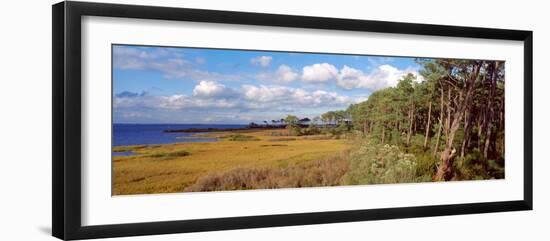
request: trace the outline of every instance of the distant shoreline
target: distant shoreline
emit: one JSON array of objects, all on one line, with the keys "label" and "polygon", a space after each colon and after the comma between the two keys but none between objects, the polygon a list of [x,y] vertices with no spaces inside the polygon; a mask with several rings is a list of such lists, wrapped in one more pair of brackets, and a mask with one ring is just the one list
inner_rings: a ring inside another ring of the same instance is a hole
[{"label": "distant shoreline", "polygon": [[286,128],[286,125],[282,125],[280,126],[269,126],[249,127],[251,126],[236,128],[216,128],[212,127],[204,128],[199,128],[177,129],[167,129],[162,132],[171,133],[191,133],[212,132],[223,132],[236,131],[257,130],[269,130],[282,129]]}]

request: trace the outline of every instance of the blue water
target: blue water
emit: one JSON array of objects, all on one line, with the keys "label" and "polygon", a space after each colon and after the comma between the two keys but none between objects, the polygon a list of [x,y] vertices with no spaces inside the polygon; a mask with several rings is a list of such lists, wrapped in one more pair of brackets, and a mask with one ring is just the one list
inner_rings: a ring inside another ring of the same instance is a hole
[{"label": "blue water", "polygon": [[198,138],[191,136],[197,133],[167,133],[163,130],[172,129],[206,128],[218,128],[222,129],[227,128],[237,128],[246,127],[246,125],[215,125],[193,124],[113,124],[113,146],[141,145],[160,144],[166,144],[182,142],[211,142],[216,141],[216,138]]}]

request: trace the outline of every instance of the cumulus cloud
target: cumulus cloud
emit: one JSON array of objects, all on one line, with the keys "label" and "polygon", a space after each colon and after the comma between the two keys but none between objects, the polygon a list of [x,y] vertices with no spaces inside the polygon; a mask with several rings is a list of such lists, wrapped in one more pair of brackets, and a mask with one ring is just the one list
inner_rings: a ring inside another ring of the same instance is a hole
[{"label": "cumulus cloud", "polygon": [[243,85],[238,89],[230,88],[213,81],[201,81],[194,89],[191,95],[177,94],[165,96],[156,96],[142,95],[135,93],[129,94],[115,95],[114,107],[118,109],[128,109],[135,108],[148,109],[181,110],[202,110],[205,108],[211,108],[208,110],[221,110],[227,113],[246,112],[252,110],[269,112],[276,111],[283,111],[279,108],[293,109],[321,107],[340,107],[344,108],[350,104],[356,102],[356,100],[347,96],[341,95],[335,92],[330,92],[321,90],[309,91],[299,88],[294,88],[283,86],[247,85]]},{"label": "cumulus cloud", "polygon": [[254,58],[253,58],[250,60],[251,64],[258,66],[265,67],[269,66],[273,58],[270,56],[259,56]]},{"label": "cumulus cloud", "polygon": [[345,89],[361,89],[378,90],[387,87],[395,87],[400,79],[405,75],[410,73],[417,76],[416,81],[420,82],[424,80],[415,69],[400,69],[388,64],[380,65],[368,73],[358,69],[344,65],[339,71],[334,65],[327,63],[319,63],[303,67],[301,78],[301,81],[312,84],[317,83],[326,83],[334,81],[338,87]]},{"label": "cumulus cloud", "polygon": [[193,96],[201,98],[226,97],[231,97],[234,93],[234,91],[230,88],[229,88],[224,85],[214,81],[210,81],[204,80],[199,82],[199,84],[194,87],[192,94]]},{"label": "cumulus cloud", "polygon": [[134,110],[138,109],[143,111],[168,110],[178,111],[187,110],[198,110],[206,108],[215,109],[219,109],[236,108],[239,104],[238,100],[219,98],[211,98],[207,99],[199,98],[190,95],[174,94],[175,95],[161,96],[147,96],[131,98],[123,97],[118,97],[114,99],[114,108],[118,110]]},{"label": "cumulus cloud", "polygon": [[257,80],[273,82],[280,84],[286,84],[296,80],[300,80],[304,83],[311,84],[324,84],[333,82],[339,87],[343,89],[368,89],[373,91],[388,87],[395,87],[400,79],[405,75],[410,73],[416,76],[416,81],[419,82],[423,81],[417,70],[410,68],[404,69],[400,69],[388,64],[381,65],[368,72],[345,65],[339,70],[334,65],[327,63],[319,63],[311,65],[304,66],[301,73],[297,73],[289,65],[280,65],[276,71],[272,72],[263,72],[256,75]]},{"label": "cumulus cloud", "polygon": [[416,70],[410,69],[401,70],[390,65],[381,65],[369,73],[365,73],[362,71],[345,65],[340,71],[336,82],[338,86],[344,89],[352,89],[361,88],[365,89],[376,90],[388,87],[395,87],[400,79],[405,75],[410,73],[417,76],[416,81],[422,81],[422,78]]},{"label": "cumulus cloud", "polygon": [[301,80],[307,83],[322,83],[330,81],[335,79],[338,75],[338,69],[333,65],[326,63],[319,63],[303,67],[302,73]]},{"label": "cumulus cloud", "polygon": [[306,107],[346,106],[352,103],[352,99],[346,96],[339,95],[334,92],[329,92],[321,90],[312,91],[308,91],[298,88],[293,88],[282,86],[266,86],[262,85],[258,86],[248,85],[243,85],[243,96],[246,101],[254,107],[263,106],[281,106]]},{"label": "cumulus cloud", "polygon": [[194,96],[180,95],[172,95],[170,96],[160,96],[158,100],[159,107],[164,109],[181,110],[189,109],[208,108],[212,108],[216,109],[221,108],[221,109],[232,108],[236,107],[238,104],[238,100],[233,100],[221,98],[212,98],[208,99],[196,98]]},{"label": "cumulus cloud", "polygon": [[294,71],[292,68],[287,65],[280,65],[276,72],[277,80],[277,82],[287,83],[296,80],[299,76],[299,74],[295,72]]},{"label": "cumulus cloud", "polygon": [[278,67],[276,71],[270,72],[262,72],[255,75],[255,79],[266,82],[274,82],[280,84],[285,84],[289,83],[298,79],[300,75],[287,65],[282,64]]}]

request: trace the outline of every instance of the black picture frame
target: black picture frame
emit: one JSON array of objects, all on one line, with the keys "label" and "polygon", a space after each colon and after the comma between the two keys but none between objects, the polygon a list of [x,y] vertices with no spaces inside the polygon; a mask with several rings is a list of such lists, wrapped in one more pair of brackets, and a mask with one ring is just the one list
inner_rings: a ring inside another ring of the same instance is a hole
[{"label": "black picture frame", "polygon": [[[421,217],[510,211],[532,210],[533,197],[532,186],[532,73],[533,59],[532,31],[481,28],[405,23],[270,14],[143,6],[68,1],[58,3],[52,6],[52,22],[53,26],[52,41],[53,116],[52,185],[52,235],[64,240],[176,233],[298,225]],[[409,207],[288,214],[155,222],[140,222],[125,224],[82,226],[81,221],[81,87],[81,20],[82,16],[98,16],[143,19],[149,19],[270,26],[292,27],[318,29],[359,31],[385,33],[477,38],[524,41],[524,188],[523,199],[509,201]]]}]

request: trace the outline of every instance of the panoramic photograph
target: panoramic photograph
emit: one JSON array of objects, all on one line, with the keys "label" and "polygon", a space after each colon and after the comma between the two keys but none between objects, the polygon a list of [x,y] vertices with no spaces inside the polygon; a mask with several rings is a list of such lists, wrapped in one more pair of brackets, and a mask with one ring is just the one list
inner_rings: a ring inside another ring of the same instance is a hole
[{"label": "panoramic photograph", "polygon": [[112,195],[221,191],[434,182],[503,179],[505,171],[505,91],[505,65],[503,61],[489,60],[380,56],[327,53],[314,53],[125,45],[112,45]]}]

